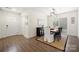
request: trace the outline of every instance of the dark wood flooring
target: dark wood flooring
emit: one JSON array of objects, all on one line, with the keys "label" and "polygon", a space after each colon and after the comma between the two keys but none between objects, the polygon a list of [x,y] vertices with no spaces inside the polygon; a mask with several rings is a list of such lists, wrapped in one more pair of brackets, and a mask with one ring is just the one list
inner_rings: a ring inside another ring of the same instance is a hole
[{"label": "dark wood flooring", "polygon": [[[55,48],[40,42],[35,39],[37,38],[33,38],[27,39],[24,37],[20,35],[16,35],[18,36],[13,36],[1,39],[0,40],[0,52],[63,52],[60,50]],[[71,35],[68,40],[66,49],[67,53],[69,51],[79,51],[79,42],[78,38],[74,37],[71,37]],[[70,50],[71,45],[74,45],[71,47],[73,47],[73,49],[71,48]],[[75,45],[76,45],[75,49],[74,46]],[[77,47],[77,45],[78,45],[78,46]]]}]

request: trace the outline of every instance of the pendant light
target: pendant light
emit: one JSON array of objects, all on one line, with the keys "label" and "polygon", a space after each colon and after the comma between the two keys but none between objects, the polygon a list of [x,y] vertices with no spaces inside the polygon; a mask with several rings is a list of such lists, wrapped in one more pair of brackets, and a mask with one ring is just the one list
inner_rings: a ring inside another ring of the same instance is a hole
[{"label": "pendant light", "polygon": [[55,13],[55,9],[53,7],[50,12],[50,16],[55,15],[57,15]]}]

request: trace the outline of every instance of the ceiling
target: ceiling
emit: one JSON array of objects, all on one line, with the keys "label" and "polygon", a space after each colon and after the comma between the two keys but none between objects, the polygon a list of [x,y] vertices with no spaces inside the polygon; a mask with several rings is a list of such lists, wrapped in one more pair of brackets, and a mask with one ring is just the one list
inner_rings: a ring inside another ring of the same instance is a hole
[{"label": "ceiling", "polygon": [[[24,12],[37,13],[41,13],[39,12],[49,14],[52,8],[53,7],[7,7],[10,9],[14,11],[20,12]],[[54,8],[56,12],[56,14],[58,14],[70,11],[78,9],[75,7],[54,7]]]},{"label": "ceiling", "polygon": [[[15,8],[18,10],[22,11],[35,12],[42,12],[49,13],[52,8],[53,7],[23,7],[21,8]],[[55,11],[56,9],[56,14],[62,13],[74,10],[78,9],[75,7],[54,7]]]}]

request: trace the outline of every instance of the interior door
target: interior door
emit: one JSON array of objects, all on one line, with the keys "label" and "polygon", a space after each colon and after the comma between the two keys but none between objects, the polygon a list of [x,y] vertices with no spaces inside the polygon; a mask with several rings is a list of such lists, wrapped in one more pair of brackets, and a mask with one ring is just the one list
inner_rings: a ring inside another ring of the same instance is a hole
[{"label": "interior door", "polygon": [[0,16],[1,14],[0,19],[0,30],[1,28],[0,32],[0,36],[1,38],[4,37],[15,35],[17,35],[19,30],[19,25],[18,20],[19,22],[18,16],[19,15],[11,12],[4,11],[0,11],[1,12]]},{"label": "interior door", "polygon": [[7,36],[16,35],[17,35],[19,30],[18,25],[18,18],[16,14],[13,14],[11,13],[6,16],[6,22],[5,26],[6,28],[5,27],[6,31]]}]

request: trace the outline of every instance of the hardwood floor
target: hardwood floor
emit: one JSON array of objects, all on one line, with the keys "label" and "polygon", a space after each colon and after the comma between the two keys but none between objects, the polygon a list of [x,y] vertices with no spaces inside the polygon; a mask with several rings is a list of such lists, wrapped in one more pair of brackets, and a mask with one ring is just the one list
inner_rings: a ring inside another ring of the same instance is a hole
[{"label": "hardwood floor", "polygon": [[22,36],[10,36],[12,37],[8,37],[6,38],[0,39],[0,51],[3,52],[46,52],[57,51],[61,51],[57,49],[47,45],[36,40],[35,41],[36,38],[27,39]]},{"label": "hardwood floor", "polygon": [[[20,35],[17,35],[17,36],[11,36],[11,37],[3,38],[3,39],[0,39],[0,52],[63,52],[60,50],[40,42],[39,41],[35,40],[36,38],[26,39],[26,38]],[[75,51],[75,49],[73,50],[72,49],[69,49],[71,47],[70,45],[71,45],[71,43],[74,45],[75,44],[75,45],[78,45],[76,48],[76,51],[79,51],[79,43],[78,42],[79,42],[78,38],[75,38],[75,37],[69,37],[67,44],[66,51]],[[77,41],[77,43],[74,43],[74,39],[75,39],[75,42]],[[71,42],[71,41],[73,41]],[[73,38],[73,39],[72,38]],[[72,39],[72,40],[71,39]],[[69,47],[70,46],[70,47]]]}]

